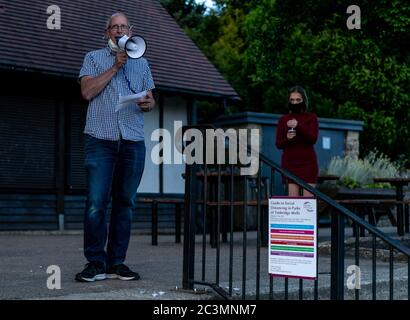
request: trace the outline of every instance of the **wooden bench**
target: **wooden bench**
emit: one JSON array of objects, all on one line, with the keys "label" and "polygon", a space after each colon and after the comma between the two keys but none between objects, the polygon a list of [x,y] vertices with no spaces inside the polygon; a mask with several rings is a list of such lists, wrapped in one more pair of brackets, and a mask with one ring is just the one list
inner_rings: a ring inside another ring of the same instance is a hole
[{"label": "wooden bench", "polygon": [[[392,199],[342,199],[336,201],[341,204],[350,207],[357,214],[364,219],[366,214],[368,214],[369,223],[376,226],[378,221],[377,216],[376,209],[379,207],[387,209],[387,215],[389,219],[393,226],[397,226],[398,233],[400,229],[400,223],[404,223],[405,230],[408,234],[409,230],[409,210],[410,200],[399,201]],[[391,210],[392,205],[396,207],[399,205],[404,205],[404,217],[399,217],[395,218]],[[364,231],[362,227],[359,234],[364,235]],[[360,209],[355,211],[355,208]]]},{"label": "wooden bench", "polygon": [[181,213],[182,207],[184,203],[184,199],[180,198],[172,198],[152,197],[154,198],[148,197],[141,198],[137,198],[137,202],[142,203],[146,203],[151,204],[151,229],[152,245],[158,245],[158,206],[161,204],[175,204],[175,242],[180,244],[181,240],[181,223],[182,217]]},{"label": "wooden bench", "polygon": [[[386,209],[387,215],[389,219],[393,226],[397,226],[399,228],[398,222],[391,211],[391,207],[394,206],[403,205],[405,209],[404,210],[404,219],[398,219],[400,223],[400,221],[404,222],[405,232],[409,233],[409,210],[410,200],[399,201],[392,199],[341,199],[335,201],[345,206],[351,207],[353,211],[361,217],[365,218],[366,213],[368,213],[369,223],[376,226],[378,221],[376,209],[378,207],[383,207]],[[224,200],[219,203],[215,201],[207,201],[206,205],[210,207],[228,207],[232,205],[235,207],[239,207],[244,205],[244,201],[234,201]],[[248,206],[257,206],[258,202],[255,200],[248,200],[247,203]],[[264,199],[260,201],[260,205],[264,207],[268,205],[268,199]],[[367,212],[357,211],[353,209],[356,207],[361,209],[366,208],[370,210]],[[203,200],[198,200],[196,204],[203,204]]]},{"label": "wooden bench", "polygon": [[[233,201],[229,200],[221,200],[218,205],[218,201],[208,200],[206,202],[206,206],[213,210],[209,213],[211,214],[209,230],[210,234],[210,239],[211,247],[216,248],[217,228],[216,223],[213,222],[216,221],[216,213],[215,209],[219,208],[226,210],[232,205],[234,208],[243,207],[245,203],[243,200],[237,200]],[[222,242],[226,243],[228,240],[227,236],[229,223],[228,219],[229,215],[227,214],[222,216],[221,222],[221,226]],[[268,230],[268,221],[267,210],[261,212],[262,216],[261,221],[261,230]],[[255,207],[259,204],[257,200],[247,200],[246,205],[250,207]],[[260,204],[261,208],[267,208],[269,204],[268,199],[261,199]],[[262,236],[261,243],[262,247],[267,246],[267,232],[266,236]],[[204,205],[204,200],[197,200],[196,203],[198,205]]]},{"label": "wooden bench", "polygon": [[[137,198],[137,202],[151,204],[151,229],[152,245],[158,245],[158,206],[161,204],[175,204],[175,243],[181,243],[181,238],[182,208],[184,204],[184,199],[180,198],[143,197],[141,198]],[[257,206],[257,200],[250,200],[246,203],[250,206]],[[217,202],[207,201],[207,205],[211,207],[216,207],[218,206]],[[231,205],[231,201],[221,201],[220,205],[225,207]],[[233,206],[243,206],[243,201],[235,201]],[[268,201],[263,199],[261,202],[261,206],[268,206]],[[204,202],[198,199],[197,204],[201,204]]]},{"label": "wooden bench", "polygon": [[[219,202],[219,204],[222,208],[223,207],[231,206],[231,201],[229,200],[223,200]],[[245,203],[249,206],[256,206],[258,205],[257,200],[249,200]],[[211,206],[212,207],[218,206],[218,202],[216,201],[207,201],[206,204],[207,206]],[[244,205],[244,201],[242,200],[238,200],[240,201],[233,201],[232,204],[234,206],[242,206]],[[268,206],[268,200],[265,199],[260,201],[261,206]],[[202,200],[197,200],[197,204],[202,204],[205,202]]]},{"label": "wooden bench", "polygon": [[[384,208],[392,225],[397,227],[398,233],[400,228],[400,223],[404,223],[404,228],[406,233],[409,233],[410,217],[409,211],[410,200],[398,201],[394,199],[339,199],[341,200],[334,200],[345,206],[350,207],[351,210],[364,219],[367,214],[368,216],[368,222],[374,226],[377,226],[377,223],[380,218],[377,217],[377,208]],[[207,201],[206,205],[214,208],[219,206],[222,207],[228,207],[232,205],[235,207],[240,207],[244,205],[244,201],[234,201],[224,200],[219,203],[215,201]],[[404,206],[404,219],[401,217],[395,218],[391,209],[394,205],[396,208],[399,204]],[[255,200],[247,200],[247,206],[257,206],[258,202]],[[264,199],[260,201],[261,208],[268,206],[268,199]],[[364,228],[360,228],[360,234],[364,237]],[[197,204],[203,204],[203,200],[198,200]]]}]

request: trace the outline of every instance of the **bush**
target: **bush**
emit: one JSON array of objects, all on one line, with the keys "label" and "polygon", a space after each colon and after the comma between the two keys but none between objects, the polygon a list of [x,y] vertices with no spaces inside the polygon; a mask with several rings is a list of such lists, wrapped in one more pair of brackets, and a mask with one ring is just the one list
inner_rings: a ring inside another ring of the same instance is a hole
[{"label": "bush", "polygon": [[367,156],[362,159],[354,159],[350,157],[346,157],[342,158],[337,156],[332,158],[326,170],[326,174],[331,175],[336,175],[340,177],[339,184],[348,188],[391,188],[390,183],[374,183],[373,178],[378,177],[388,178],[402,176],[400,167],[398,164],[394,163],[385,155],[376,151],[371,151]]}]

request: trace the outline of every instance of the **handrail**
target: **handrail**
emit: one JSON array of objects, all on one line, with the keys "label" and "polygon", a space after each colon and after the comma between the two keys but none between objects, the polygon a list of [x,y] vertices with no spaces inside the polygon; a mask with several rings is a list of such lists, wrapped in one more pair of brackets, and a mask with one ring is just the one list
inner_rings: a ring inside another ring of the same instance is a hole
[{"label": "handrail", "polygon": [[363,227],[373,234],[377,236],[397,250],[410,257],[410,248],[407,247],[398,242],[370,224],[366,221],[348,209],[338,203],[328,196],[317,189],[311,186],[290,172],[283,168],[273,161],[268,158],[264,154],[260,153],[259,156],[262,161],[266,164],[272,167],[280,173],[284,175],[294,181],[300,186],[313,194],[317,197],[336,209],[359,225]]},{"label": "handrail", "polygon": [[[360,226],[364,228],[387,243],[392,247],[409,257],[410,257],[410,249],[399,242],[391,238],[387,235],[345,207],[338,203],[328,196],[285,169],[262,153],[259,151],[259,156],[260,160],[283,175],[292,180],[299,186],[313,194],[320,199],[339,211],[345,216],[349,218]],[[183,131],[190,128],[203,129],[217,129],[213,124],[201,124],[199,125],[183,126]],[[246,148],[248,152],[252,151],[251,147],[241,145]]]},{"label": "handrail", "polygon": [[[260,290],[261,254],[261,246],[267,246],[266,237],[262,237],[262,230],[266,230],[266,215],[262,218],[261,179],[262,171],[270,170],[272,190],[264,196],[268,199],[264,200],[265,206],[270,196],[274,194],[272,186],[275,180],[274,174],[278,174],[293,180],[297,185],[313,194],[317,199],[324,202],[334,209],[331,218],[330,296],[332,300],[343,300],[345,296],[344,291],[345,284],[344,279],[346,254],[345,249],[345,218],[354,223],[355,249],[355,265],[360,266],[359,256],[360,234],[364,229],[368,231],[372,238],[372,296],[375,301],[377,295],[376,268],[376,239],[383,241],[389,248],[390,255],[389,266],[389,297],[392,301],[394,294],[394,266],[393,251],[397,251],[407,256],[408,274],[408,289],[410,285],[410,249],[372,225],[356,214],[328,196],[285,169],[259,151],[259,143],[253,151],[253,144],[249,147],[247,142],[241,140],[242,135],[232,130],[224,130],[224,132],[213,132],[212,138],[214,144],[216,137],[221,144],[220,134],[232,144],[230,151],[239,152],[240,160],[244,153],[251,154],[250,165],[252,169],[252,175],[243,175],[243,200],[235,204],[243,205],[242,266],[242,299],[246,299],[247,265],[247,209],[250,204],[247,197],[248,181],[257,177],[257,188],[256,279],[256,299],[259,299]],[[220,245],[221,209],[227,199],[225,194],[221,200],[221,165],[227,165],[226,161],[220,161],[219,154],[217,163],[204,161],[203,185],[197,185],[197,174],[198,166],[195,162],[186,165],[185,189],[193,192],[185,192],[184,233],[183,281],[183,288],[192,290],[195,284],[202,284],[210,286],[225,299],[231,299],[233,286],[233,223],[235,201],[233,191],[235,187],[234,180],[234,164],[230,163],[231,193],[229,198],[230,216],[229,270],[229,291],[224,290],[220,285],[221,249]],[[202,245],[202,280],[198,282],[195,276],[195,245],[196,223],[198,204],[203,212]],[[212,248],[216,248],[215,282],[206,281],[206,252],[207,216],[208,212],[212,215],[208,229]],[[208,169],[211,164],[217,167],[217,184],[214,190],[213,199],[217,205],[212,209],[207,197],[210,190],[207,183]],[[224,129],[209,125],[196,125],[182,127],[182,146],[186,146],[190,141],[184,141],[186,131],[190,128],[200,129],[202,136],[207,129]],[[289,299],[289,278],[285,276],[284,300]],[[314,279],[314,294],[315,300],[319,299],[318,277]],[[269,297],[273,300],[273,277],[269,278]],[[303,300],[303,280],[299,278],[299,299]],[[197,186],[202,188],[202,201],[199,203]],[[354,296],[356,300],[360,299],[359,289],[355,288]],[[222,234],[222,242],[227,241],[225,228]],[[206,143],[201,153],[208,156]],[[235,164],[238,169],[247,168],[242,164]],[[410,301],[410,289],[406,296]],[[241,170],[241,175],[246,171]]]}]

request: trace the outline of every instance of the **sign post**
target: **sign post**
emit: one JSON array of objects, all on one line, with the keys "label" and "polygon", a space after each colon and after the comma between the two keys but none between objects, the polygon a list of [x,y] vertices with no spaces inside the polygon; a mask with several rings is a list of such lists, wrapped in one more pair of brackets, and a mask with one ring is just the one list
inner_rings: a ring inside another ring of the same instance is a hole
[{"label": "sign post", "polygon": [[317,278],[317,203],[315,198],[291,197],[274,197],[269,200],[269,243],[268,258],[269,264],[268,268],[269,272],[272,276],[301,278],[313,280]]}]

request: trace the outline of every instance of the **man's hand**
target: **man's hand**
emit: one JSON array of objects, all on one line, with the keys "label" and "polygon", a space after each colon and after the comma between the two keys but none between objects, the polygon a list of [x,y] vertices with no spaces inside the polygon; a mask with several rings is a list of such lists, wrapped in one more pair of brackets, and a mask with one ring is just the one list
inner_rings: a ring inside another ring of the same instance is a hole
[{"label": "man's hand", "polygon": [[140,106],[141,111],[146,112],[151,111],[155,105],[155,101],[153,97],[151,92],[149,91],[145,97],[141,98],[138,102],[139,108]]},{"label": "man's hand", "polygon": [[116,53],[116,60],[114,64],[114,66],[117,70],[117,71],[123,67],[123,66],[127,61],[128,56],[127,55],[125,51],[121,51]]}]

